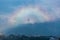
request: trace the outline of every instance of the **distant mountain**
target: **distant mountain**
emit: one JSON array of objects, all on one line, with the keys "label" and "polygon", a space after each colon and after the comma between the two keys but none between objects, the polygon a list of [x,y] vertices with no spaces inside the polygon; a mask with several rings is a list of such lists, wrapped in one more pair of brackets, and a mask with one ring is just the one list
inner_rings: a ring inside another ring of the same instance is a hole
[{"label": "distant mountain", "polygon": [[45,35],[43,36],[48,35],[52,36],[50,35],[56,36],[60,36],[60,21],[56,21],[54,22],[50,22],[40,23],[30,24],[26,24],[18,25],[18,26],[14,28],[8,29],[8,31],[6,31],[6,34],[10,34],[14,33],[15,34],[28,35]]}]

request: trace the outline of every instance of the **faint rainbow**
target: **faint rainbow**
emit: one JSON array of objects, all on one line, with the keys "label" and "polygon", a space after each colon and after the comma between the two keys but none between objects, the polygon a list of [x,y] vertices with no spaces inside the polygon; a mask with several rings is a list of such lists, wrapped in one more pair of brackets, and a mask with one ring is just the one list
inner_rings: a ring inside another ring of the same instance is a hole
[{"label": "faint rainbow", "polygon": [[[17,9],[11,16],[10,18],[9,21],[11,24],[15,24],[17,21],[16,21],[16,18],[19,15],[19,16],[22,16],[24,13],[23,12],[25,11],[26,9],[30,9],[34,11],[37,11],[39,14],[38,15],[42,16],[44,18],[45,22],[47,22],[53,20],[54,18],[47,11],[45,12],[43,10],[41,10],[42,8],[40,8],[40,6],[36,6],[34,7],[34,6],[27,6],[27,7],[22,7]],[[28,13],[28,10],[27,10]],[[22,13],[23,13],[23,14]]]}]

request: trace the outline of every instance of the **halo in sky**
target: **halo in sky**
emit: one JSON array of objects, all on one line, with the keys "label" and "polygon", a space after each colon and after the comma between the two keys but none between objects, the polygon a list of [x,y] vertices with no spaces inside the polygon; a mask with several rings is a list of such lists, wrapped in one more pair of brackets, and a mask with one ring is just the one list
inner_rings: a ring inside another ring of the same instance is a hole
[{"label": "halo in sky", "polygon": [[28,6],[26,7],[18,8],[18,10],[14,12],[14,14],[10,17],[9,22],[12,24],[16,24],[14,25],[19,24],[23,24],[32,23],[33,24],[38,22],[42,23],[43,22],[47,22],[52,20],[50,16],[47,12],[42,11],[40,7],[38,6]]}]

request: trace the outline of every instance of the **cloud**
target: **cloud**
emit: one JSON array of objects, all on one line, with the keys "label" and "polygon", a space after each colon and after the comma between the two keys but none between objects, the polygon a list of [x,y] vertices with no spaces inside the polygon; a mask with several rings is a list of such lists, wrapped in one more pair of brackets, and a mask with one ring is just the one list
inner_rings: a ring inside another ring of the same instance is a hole
[{"label": "cloud", "polygon": [[4,31],[5,29],[10,28],[11,25],[9,24],[8,20],[10,15],[0,15],[0,32]]}]

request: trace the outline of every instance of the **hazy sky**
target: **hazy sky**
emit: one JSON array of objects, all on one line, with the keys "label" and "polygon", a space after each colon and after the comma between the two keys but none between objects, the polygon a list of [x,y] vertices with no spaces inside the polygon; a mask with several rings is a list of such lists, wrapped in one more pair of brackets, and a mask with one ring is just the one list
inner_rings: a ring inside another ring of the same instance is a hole
[{"label": "hazy sky", "polygon": [[60,19],[60,0],[0,0],[0,31],[2,32],[7,29],[10,28],[11,28],[19,24],[30,23],[34,24],[35,23],[37,22],[42,23],[46,22],[55,21]]}]

